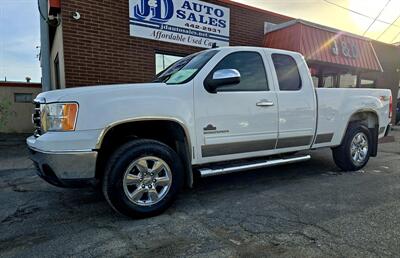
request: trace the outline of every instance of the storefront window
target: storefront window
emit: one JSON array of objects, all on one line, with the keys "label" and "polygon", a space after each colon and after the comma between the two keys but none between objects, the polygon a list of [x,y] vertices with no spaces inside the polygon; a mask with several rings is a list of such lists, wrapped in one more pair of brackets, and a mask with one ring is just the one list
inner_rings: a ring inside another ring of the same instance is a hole
[{"label": "storefront window", "polygon": [[398,94],[397,98],[400,99],[400,81],[399,83],[399,87]]},{"label": "storefront window", "polygon": [[163,54],[156,53],[155,58],[156,70],[156,74],[158,74],[174,63],[182,58],[182,56],[171,55]]},{"label": "storefront window", "polygon": [[355,88],[357,85],[357,77],[356,75],[348,74],[344,74],[340,75],[340,82],[339,87],[342,88]]},{"label": "storefront window", "polygon": [[360,83],[360,87],[363,88],[376,88],[376,85],[374,80],[362,79],[361,79]]},{"label": "storefront window", "polygon": [[326,88],[335,88],[337,83],[337,76],[335,75],[328,75],[323,77],[323,87]]},{"label": "storefront window", "polygon": [[313,84],[315,88],[318,88],[319,80],[320,79],[316,76],[312,76]]}]

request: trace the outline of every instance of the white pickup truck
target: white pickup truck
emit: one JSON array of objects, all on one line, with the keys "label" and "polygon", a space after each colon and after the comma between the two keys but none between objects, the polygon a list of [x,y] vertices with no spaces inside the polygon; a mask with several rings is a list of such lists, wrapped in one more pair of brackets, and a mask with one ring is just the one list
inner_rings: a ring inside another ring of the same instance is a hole
[{"label": "white pickup truck", "polygon": [[64,187],[74,187],[95,184],[101,185],[106,199],[117,212],[134,217],[144,217],[156,215],[165,210],[172,203],[180,189],[185,185],[191,187],[196,173],[202,177],[309,160],[309,155],[296,155],[298,151],[330,147],[337,166],[345,171],[355,171],[365,166],[371,156],[377,156],[378,139],[383,137],[390,131],[391,105],[391,94],[390,90],[372,89],[315,89],[305,59],[298,53],[272,49],[248,47],[228,47],[207,50],[183,58],[159,74],[153,83],[145,84],[133,84],[76,88],[41,93],[35,101],[36,108],[33,119],[37,128],[35,134],[27,139],[32,159],[37,166],[39,175],[51,184]]}]

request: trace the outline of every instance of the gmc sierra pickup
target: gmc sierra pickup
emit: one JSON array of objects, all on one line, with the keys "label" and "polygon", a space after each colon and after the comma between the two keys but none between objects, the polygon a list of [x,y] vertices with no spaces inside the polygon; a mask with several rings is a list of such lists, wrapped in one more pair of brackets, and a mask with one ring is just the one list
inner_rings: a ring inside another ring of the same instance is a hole
[{"label": "gmc sierra pickup", "polygon": [[100,185],[109,204],[118,212],[133,217],[146,217],[158,214],[170,206],[183,186],[192,186],[194,174],[204,177],[309,160],[310,155],[299,155],[298,151],[328,147],[332,149],[334,161],[343,171],[355,171],[365,166],[371,156],[377,156],[378,140],[390,131],[391,105],[391,91],[379,89],[315,89],[305,59],[298,53],[272,49],[247,47],[227,47],[203,51],[183,58],[159,74],[153,83],[87,87],[51,91],[40,94],[35,101],[33,120],[37,128],[33,136],[27,139],[32,159],[37,166],[39,176],[53,185],[64,187],[75,187],[93,184]]}]

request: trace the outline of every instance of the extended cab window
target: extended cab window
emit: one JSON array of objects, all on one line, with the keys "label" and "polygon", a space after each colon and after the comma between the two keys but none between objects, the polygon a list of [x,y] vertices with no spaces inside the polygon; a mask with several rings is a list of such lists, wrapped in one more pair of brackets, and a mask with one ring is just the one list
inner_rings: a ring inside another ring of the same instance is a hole
[{"label": "extended cab window", "polygon": [[291,56],[282,54],[273,54],[272,57],[278,80],[280,91],[296,91],[301,89],[302,85],[301,79],[297,64],[295,60]]},{"label": "extended cab window", "polygon": [[241,52],[237,52],[230,54],[220,61],[209,75],[211,78],[215,71],[226,69],[235,69],[239,71],[241,75],[241,80],[239,84],[222,86],[217,89],[218,92],[237,91],[264,91],[268,90],[268,86],[266,72],[263,60],[261,55],[258,52],[245,51]]}]

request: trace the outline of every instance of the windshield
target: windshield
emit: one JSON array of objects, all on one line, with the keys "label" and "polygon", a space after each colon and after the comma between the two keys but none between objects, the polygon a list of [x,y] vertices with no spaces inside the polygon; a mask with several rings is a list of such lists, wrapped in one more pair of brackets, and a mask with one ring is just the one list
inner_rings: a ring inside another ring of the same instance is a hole
[{"label": "windshield", "polygon": [[210,51],[206,51],[190,55],[186,57],[179,60],[158,74],[154,82],[163,82],[167,84],[180,84],[185,83],[191,80],[201,69],[219,50],[212,50]]}]

